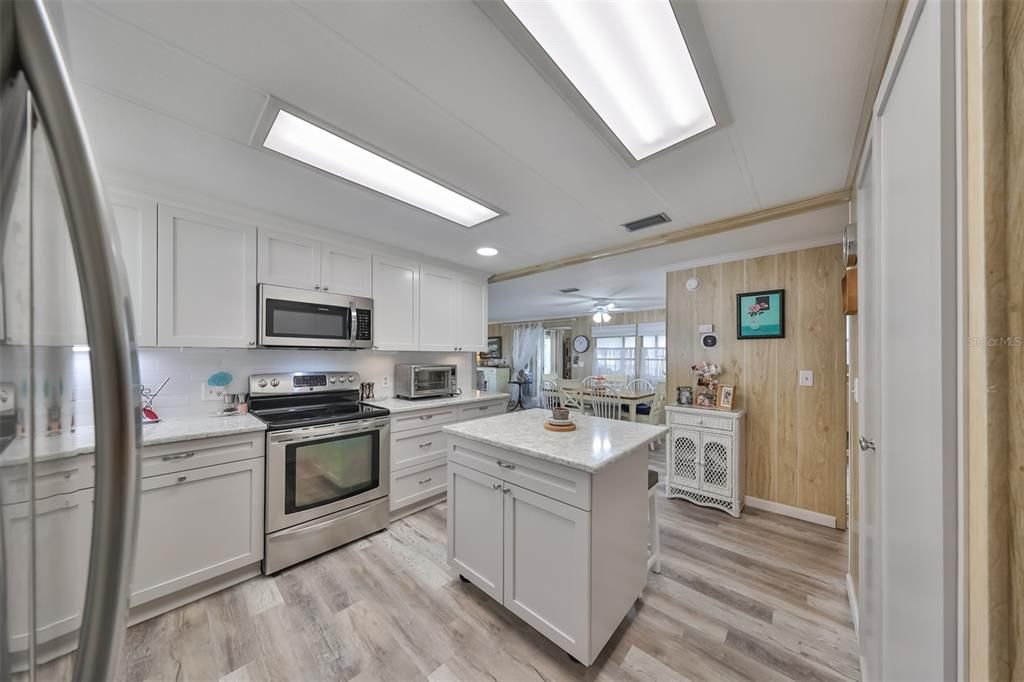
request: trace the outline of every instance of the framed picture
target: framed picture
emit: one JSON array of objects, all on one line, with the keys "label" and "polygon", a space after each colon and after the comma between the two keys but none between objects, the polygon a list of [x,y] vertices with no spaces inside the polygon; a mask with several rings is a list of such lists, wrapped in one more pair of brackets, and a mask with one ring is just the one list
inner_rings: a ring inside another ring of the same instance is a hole
[{"label": "framed picture", "polygon": [[736,302],[737,339],[785,338],[785,307],[784,290],[775,290],[745,293],[737,294]]},{"label": "framed picture", "polygon": [[732,409],[735,395],[735,387],[731,385],[720,384],[718,388],[717,397],[717,407],[721,409]]},{"label": "framed picture", "polygon": [[497,359],[503,357],[502,352],[502,337],[488,337],[487,344],[489,357]]},{"label": "framed picture", "polygon": [[696,406],[701,407],[707,407],[712,408],[716,407],[716,393],[699,393],[696,397]]}]

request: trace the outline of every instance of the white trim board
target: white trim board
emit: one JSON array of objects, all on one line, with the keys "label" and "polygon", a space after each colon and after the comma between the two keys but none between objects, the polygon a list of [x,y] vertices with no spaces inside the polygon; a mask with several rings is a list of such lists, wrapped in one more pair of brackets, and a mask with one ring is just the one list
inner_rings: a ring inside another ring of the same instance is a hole
[{"label": "white trim board", "polygon": [[749,496],[745,496],[745,505],[754,508],[806,521],[831,528],[836,528],[836,517],[772,501]]},{"label": "white trim board", "polygon": [[847,572],[846,577],[846,584],[853,626],[859,642],[859,609],[855,587],[853,582],[853,578],[851,574]]},{"label": "white trim board", "polygon": [[760,257],[803,250],[842,243],[842,234],[829,235],[808,239],[785,242],[745,251],[728,253],[666,265],[659,268],[667,273],[670,272],[745,260]]}]

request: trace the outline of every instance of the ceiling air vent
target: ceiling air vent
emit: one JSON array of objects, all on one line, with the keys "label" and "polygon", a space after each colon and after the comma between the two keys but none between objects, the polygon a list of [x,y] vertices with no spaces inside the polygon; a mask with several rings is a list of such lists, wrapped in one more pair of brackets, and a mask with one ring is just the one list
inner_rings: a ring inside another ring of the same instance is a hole
[{"label": "ceiling air vent", "polygon": [[622,227],[628,231],[633,232],[654,226],[670,222],[671,219],[664,213],[660,213],[623,224]]},{"label": "ceiling air vent", "polygon": [[576,293],[580,291],[580,289],[575,287],[569,287],[571,288],[559,289],[560,293],[567,294]]}]

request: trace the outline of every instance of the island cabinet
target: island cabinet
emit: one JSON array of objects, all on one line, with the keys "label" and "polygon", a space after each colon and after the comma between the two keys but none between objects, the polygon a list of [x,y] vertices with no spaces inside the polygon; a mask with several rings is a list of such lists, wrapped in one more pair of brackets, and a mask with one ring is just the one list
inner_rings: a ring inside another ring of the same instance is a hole
[{"label": "island cabinet", "polygon": [[[454,570],[585,665],[591,665],[643,589],[647,572],[647,467],[646,445],[634,447],[597,471],[587,471],[505,449],[460,436],[448,429],[448,561]],[[479,421],[483,425],[505,417]]]}]

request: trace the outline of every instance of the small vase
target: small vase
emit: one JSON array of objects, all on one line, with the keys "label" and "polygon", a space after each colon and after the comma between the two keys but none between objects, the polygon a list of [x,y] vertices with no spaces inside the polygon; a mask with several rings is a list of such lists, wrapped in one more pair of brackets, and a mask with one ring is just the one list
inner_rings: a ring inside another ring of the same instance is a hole
[{"label": "small vase", "polygon": [[749,325],[750,329],[759,329],[760,324],[756,317],[752,319]]}]

